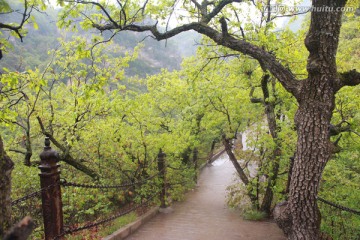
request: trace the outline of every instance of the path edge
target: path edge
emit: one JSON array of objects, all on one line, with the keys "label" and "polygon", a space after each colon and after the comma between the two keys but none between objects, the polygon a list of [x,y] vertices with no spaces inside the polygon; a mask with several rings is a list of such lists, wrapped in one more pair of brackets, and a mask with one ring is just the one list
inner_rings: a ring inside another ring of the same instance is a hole
[{"label": "path edge", "polygon": [[[138,229],[144,224],[146,223],[158,214],[160,208],[157,206],[148,211],[144,214],[138,217],[138,219],[133,222],[128,224],[123,227],[122,227],[110,235],[109,235],[105,237],[101,239],[103,240],[122,240],[124,239],[133,233]],[[211,159],[209,163],[211,163],[221,156],[225,151],[225,149],[222,149],[211,157]],[[205,167],[208,165],[208,161],[200,166],[200,171]]]},{"label": "path edge", "polygon": [[130,223],[119,229],[110,235],[109,235],[105,237],[101,239],[103,240],[122,240],[129,236],[129,235],[133,233],[140,227],[158,214],[159,211],[159,207],[154,207],[148,211],[144,214],[138,217],[138,219],[131,223]]}]

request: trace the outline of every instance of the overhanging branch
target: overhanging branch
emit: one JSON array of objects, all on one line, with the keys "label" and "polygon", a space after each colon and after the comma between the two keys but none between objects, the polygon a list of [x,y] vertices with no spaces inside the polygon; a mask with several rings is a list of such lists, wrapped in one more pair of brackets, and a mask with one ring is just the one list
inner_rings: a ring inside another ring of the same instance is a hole
[{"label": "overhanging branch", "polygon": [[[250,56],[255,59],[261,64],[263,68],[268,70],[275,78],[279,80],[286,90],[293,94],[296,98],[300,97],[301,82],[297,80],[290,70],[285,67],[277,60],[275,56],[259,46],[257,46],[242,39],[238,39],[226,33],[226,24],[225,19],[220,20],[224,31],[220,32],[207,24],[223,10],[225,6],[234,3],[239,3],[243,0],[222,0],[213,8],[211,12],[205,15],[202,14],[201,21],[181,25],[170,30],[166,30],[165,32],[160,32],[157,26],[157,23],[152,25],[147,25],[137,24],[133,22],[125,25],[120,25],[109,18],[106,24],[97,23],[93,24],[93,27],[101,31],[108,30],[131,31],[138,32],[143,32],[150,31],[157,41],[168,39],[176,35],[186,31],[193,30],[210,38],[216,43],[223,46],[246,55]],[[204,0],[202,4],[210,5],[210,3]],[[87,5],[90,2],[84,1],[75,1],[78,3],[86,2]],[[197,7],[200,7],[198,2]]]},{"label": "overhanging branch", "polygon": [[[126,30],[138,32],[143,32],[150,31],[155,38],[160,41],[161,40],[167,39],[186,31],[193,30],[210,38],[218,44],[252,57],[258,61],[264,68],[269,70],[275,78],[276,78],[281,82],[285,89],[297,97],[299,96],[301,82],[296,79],[292,72],[283,66],[272,54],[261,48],[246,41],[237,39],[232,36],[224,34],[203,23],[193,22],[194,23],[185,24],[177,27],[165,32],[161,32],[158,30],[157,25],[139,25],[133,24],[126,26],[124,26],[122,30]],[[114,29],[113,25],[109,24],[104,26],[93,25],[100,30]]]}]

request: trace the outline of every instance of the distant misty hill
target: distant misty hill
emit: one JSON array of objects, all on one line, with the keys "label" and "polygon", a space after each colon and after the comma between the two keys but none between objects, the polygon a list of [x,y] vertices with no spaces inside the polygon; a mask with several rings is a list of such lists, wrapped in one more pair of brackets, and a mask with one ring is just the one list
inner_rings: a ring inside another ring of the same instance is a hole
[{"label": "distant misty hill", "polygon": [[[114,38],[114,42],[125,49],[132,49],[141,42],[145,45],[140,51],[138,59],[131,63],[126,72],[126,76],[133,76],[137,75],[141,77],[158,73],[163,67],[170,70],[179,69],[183,57],[189,56],[195,54],[196,48],[194,39],[200,40],[200,36],[193,32],[187,32],[167,41],[163,41],[159,42],[148,36],[148,33],[120,32]],[[64,36],[69,37],[75,34],[91,37],[89,32],[79,32],[75,33],[56,28],[57,10],[50,9],[43,13],[34,13],[38,29],[34,29],[30,24],[25,26],[28,32],[22,43],[19,38],[9,37],[9,41],[13,45],[13,49],[8,49],[0,63],[0,70],[4,68],[19,72],[37,67],[42,68],[48,63],[50,58],[48,54],[48,50],[56,48],[59,44],[57,39]],[[19,15],[10,15],[6,14],[6,16],[0,15],[0,21],[12,22],[17,22]],[[3,37],[7,37],[8,33],[3,31]],[[14,8],[21,8],[21,6],[15,6]],[[107,33],[104,33],[105,38]]]}]

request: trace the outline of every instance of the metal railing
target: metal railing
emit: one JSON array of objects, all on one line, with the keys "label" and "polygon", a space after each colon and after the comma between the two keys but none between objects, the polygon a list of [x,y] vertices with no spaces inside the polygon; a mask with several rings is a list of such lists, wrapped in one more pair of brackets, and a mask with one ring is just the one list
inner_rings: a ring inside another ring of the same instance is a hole
[{"label": "metal railing", "polygon": [[[40,154],[41,162],[39,166],[40,172],[40,189],[15,200],[10,204],[13,206],[18,206],[25,201],[35,198],[41,198],[42,203],[41,207],[43,220],[45,240],[56,239],[63,239],[64,236],[87,229],[95,227],[111,221],[137,210],[151,205],[157,197],[160,202],[160,207],[163,208],[167,207],[168,190],[174,186],[180,184],[186,185],[186,181],[181,182],[169,183],[166,178],[166,166],[165,162],[166,154],[160,149],[157,159],[157,173],[141,180],[110,185],[102,184],[88,184],[72,182],[68,182],[60,177],[60,172],[59,157],[58,153],[51,148],[49,138],[45,138],[45,144],[44,151]],[[142,196],[139,204],[129,204],[125,207],[123,207],[117,212],[111,215],[94,221],[81,224],[77,224],[73,226],[64,226],[63,205],[61,187],[70,188],[103,189],[102,190],[118,189],[127,190],[130,188],[138,187],[150,183],[150,186],[159,186],[158,190],[154,190],[155,194],[146,197]]]}]

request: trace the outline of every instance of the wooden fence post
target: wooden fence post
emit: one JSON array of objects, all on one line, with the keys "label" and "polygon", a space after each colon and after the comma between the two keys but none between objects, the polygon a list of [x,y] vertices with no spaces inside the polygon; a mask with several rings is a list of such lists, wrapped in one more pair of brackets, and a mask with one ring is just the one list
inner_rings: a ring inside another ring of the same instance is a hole
[{"label": "wooden fence post", "polygon": [[160,203],[160,208],[167,208],[166,199],[166,173],[165,160],[166,154],[162,152],[161,148],[158,155],[158,166],[159,176],[162,181],[161,184],[160,199],[161,205]]},{"label": "wooden fence post", "polygon": [[40,155],[41,163],[39,167],[41,173],[39,174],[41,187],[43,189],[42,194],[42,206],[44,225],[45,239],[48,240],[53,239],[57,237],[62,233],[63,229],[63,219],[62,206],[60,182],[60,165],[58,164],[59,158],[59,154],[54,150],[50,146],[50,141],[48,137],[46,137],[44,151]]}]

